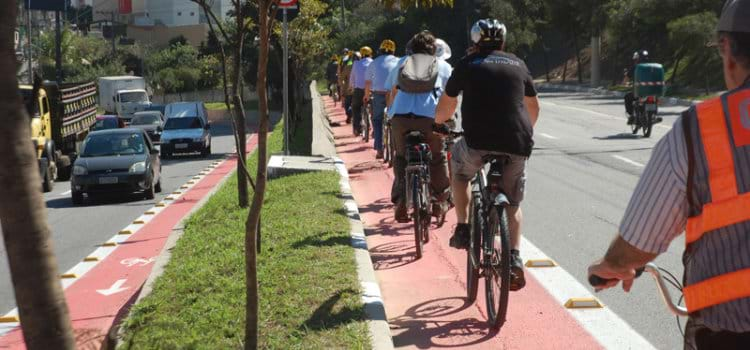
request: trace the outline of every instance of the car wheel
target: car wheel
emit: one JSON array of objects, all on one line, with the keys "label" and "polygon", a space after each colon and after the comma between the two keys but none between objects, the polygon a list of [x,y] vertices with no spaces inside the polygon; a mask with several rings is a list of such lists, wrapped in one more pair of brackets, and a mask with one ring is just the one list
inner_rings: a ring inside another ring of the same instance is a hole
[{"label": "car wheel", "polygon": [[44,173],[43,184],[43,192],[49,192],[53,190],[55,185],[54,181],[53,168],[49,165]]},{"label": "car wheel", "polygon": [[71,194],[72,201],[74,205],[82,205],[83,203],[84,198],[83,197],[83,193],[78,191],[72,191]]}]

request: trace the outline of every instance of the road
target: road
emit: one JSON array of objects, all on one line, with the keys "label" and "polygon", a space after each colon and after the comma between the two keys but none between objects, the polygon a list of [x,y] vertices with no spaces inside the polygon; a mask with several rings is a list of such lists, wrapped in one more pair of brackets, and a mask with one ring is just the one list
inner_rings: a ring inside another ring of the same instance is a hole
[{"label": "road", "polygon": [[[527,195],[524,207],[525,220],[524,235],[582,283],[586,283],[586,269],[589,263],[602,256],[616,232],[633,190],[658,140],[671,129],[672,125],[686,107],[664,107],[659,110],[665,121],[654,128],[650,139],[632,135],[626,123],[624,108],[620,99],[580,93],[550,93],[542,93],[542,115],[536,130],[536,148],[528,167]],[[658,296],[653,279],[649,276],[637,282],[629,295],[618,289],[602,292],[598,296],[606,305],[658,348],[667,349],[682,348],[681,337],[674,317],[670,315]],[[680,278],[682,274],[681,254],[685,242],[681,237],[673,242],[668,252],[657,259],[656,263]]]},{"label": "road", "polygon": [[[84,206],[72,206],[69,182],[57,182],[53,191],[43,195],[47,205],[47,213],[49,225],[52,229],[52,238],[55,253],[61,273],[73,267],[100,245],[134,220],[159,201],[216,160],[223,157],[234,150],[234,141],[230,124],[223,122],[214,122],[211,129],[213,154],[209,157],[185,156],[163,161],[162,178],[162,193],[157,194],[156,200],[143,200],[141,196],[134,195],[99,197],[86,201]],[[15,300],[4,245],[0,241],[0,314],[4,314],[15,307]]]}]

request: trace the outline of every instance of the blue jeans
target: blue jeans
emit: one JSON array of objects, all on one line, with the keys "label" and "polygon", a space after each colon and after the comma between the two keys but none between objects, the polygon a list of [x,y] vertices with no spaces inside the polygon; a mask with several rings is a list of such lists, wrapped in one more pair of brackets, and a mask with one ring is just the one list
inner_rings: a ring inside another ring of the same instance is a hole
[{"label": "blue jeans", "polygon": [[372,126],[374,134],[374,149],[377,151],[383,151],[383,120],[385,112],[386,104],[386,99],[385,95],[377,94],[373,94],[372,97],[373,111],[373,115]]}]

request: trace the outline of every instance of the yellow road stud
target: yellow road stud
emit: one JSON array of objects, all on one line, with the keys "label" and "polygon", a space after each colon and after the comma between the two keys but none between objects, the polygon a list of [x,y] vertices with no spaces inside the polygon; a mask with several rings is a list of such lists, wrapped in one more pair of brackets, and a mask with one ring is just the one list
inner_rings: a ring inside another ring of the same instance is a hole
[{"label": "yellow road stud", "polygon": [[554,267],[558,266],[557,265],[553,260],[549,259],[538,259],[534,260],[528,260],[525,264],[526,267],[533,268]]},{"label": "yellow road stud", "polygon": [[565,307],[571,309],[597,308],[603,308],[604,306],[597,299],[593,298],[571,298],[565,303]]},{"label": "yellow road stud", "polygon": [[99,258],[95,256],[89,256],[83,259],[84,262],[94,262],[99,261]]},{"label": "yellow road stud", "polygon": [[1,317],[0,318],[0,323],[16,323],[20,322],[19,317],[17,316],[3,316]]},{"label": "yellow road stud", "polygon": [[177,191],[172,192],[173,195],[178,195],[182,193],[183,192]]},{"label": "yellow road stud", "polygon": [[140,225],[145,224],[145,221],[140,219],[138,219],[133,221],[133,224]]},{"label": "yellow road stud", "polygon": [[155,211],[150,210],[148,211],[147,211],[143,214],[148,215],[154,215],[156,214]]},{"label": "yellow road stud", "polygon": [[155,205],[157,207],[164,207],[167,205],[163,202],[160,202]]},{"label": "yellow road stud", "polygon": [[133,233],[129,230],[122,230],[117,233],[120,235],[129,235]]},{"label": "yellow road stud", "polygon": [[66,279],[77,278],[77,275],[73,273],[65,273],[67,274],[62,274],[61,277],[62,279]]},{"label": "yellow road stud", "polygon": [[102,244],[102,246],[107,247],[112,247],[117,246],[117,243],[115,242],[106,242]]},{"label": "yellow road stud", "polygon": [[183,185],[179,188],[184,189],[186,189],[190,187],[186,185]]}]

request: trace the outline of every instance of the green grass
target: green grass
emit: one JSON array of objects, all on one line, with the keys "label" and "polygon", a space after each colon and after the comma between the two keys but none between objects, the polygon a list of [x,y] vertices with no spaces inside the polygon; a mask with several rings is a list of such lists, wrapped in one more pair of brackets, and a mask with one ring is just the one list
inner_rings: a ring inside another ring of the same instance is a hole
[{"label": "green grass", "polygon": [[[210,110],[226,110],[226,106],[224,102],[207,102],[209,103],[205,103],[207,109]],[[246,101],[244,102],[244,106],[246,110],[257,110],[258,108],[258,101],[256,100],[249,100],[251,101]]]},{"label": "green grass", "polygon": [[328,91],[327,80],[320,78],[322,79],[317,80],[316,82],[316,86],[319,93],[324,96],[327,95],[328,95]]},{"label": "green grass", "polygon": [[[359,296],[359,288],[353,254],[349,239],[349,224],[339,196],[338,174],[331,172],[318,172],[285,177],[269,182],[262,217],[262,251],[258,259],[260,292],[260,347],[266,349],[362,349],[370,347],[364,309]],[[187,221],[184,235],[173,250],[171,259],[163,275],[157,280],[153,293],[133,307],[129,316],[123,324],[125,349],[242,349],[245,317],[244,250],[244,224],[247,212],[236,207],[236,178],[232,178],[206,204]],[[282,132],[271,135],[269,146],[272,153],[281,150]],[[252,170],[257,166],[257,157],[252,155],[249,164]]]}]

